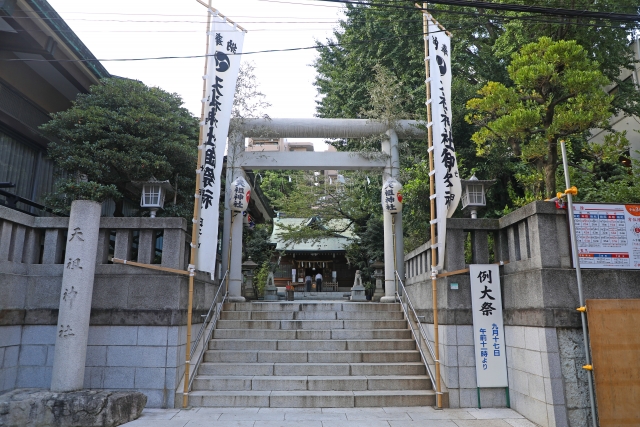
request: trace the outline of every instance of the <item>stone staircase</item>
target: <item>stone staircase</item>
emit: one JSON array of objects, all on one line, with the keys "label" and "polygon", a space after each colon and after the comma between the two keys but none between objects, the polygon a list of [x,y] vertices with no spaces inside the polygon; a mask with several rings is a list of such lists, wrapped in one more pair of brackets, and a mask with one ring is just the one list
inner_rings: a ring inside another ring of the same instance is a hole
[{"label": "stone staircase", "polygon": [[435,405],[435,396],[428,376],[399,304],[340,302],[261,302],[229,303],[225,306],[194,381],[189,400],[190,406],[219,407],[360,407],[423,406]]}]

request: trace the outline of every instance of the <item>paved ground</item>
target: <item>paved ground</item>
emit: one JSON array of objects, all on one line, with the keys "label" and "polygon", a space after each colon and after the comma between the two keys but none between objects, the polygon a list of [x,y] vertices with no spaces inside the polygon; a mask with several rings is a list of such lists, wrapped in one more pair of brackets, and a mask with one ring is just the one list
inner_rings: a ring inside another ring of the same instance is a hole
[{"label": "paved ground", "polygon": [[534,423],[527,420],[518,413],[510,409],[479,409],[473,408],[436,410],[431,407],[407,407],[403,408],[286,408],[196,408],[187,410],[167,409],[146,409],[138,420],[123,425],[127,427],[299,427],[465,427],[537,427]]}]

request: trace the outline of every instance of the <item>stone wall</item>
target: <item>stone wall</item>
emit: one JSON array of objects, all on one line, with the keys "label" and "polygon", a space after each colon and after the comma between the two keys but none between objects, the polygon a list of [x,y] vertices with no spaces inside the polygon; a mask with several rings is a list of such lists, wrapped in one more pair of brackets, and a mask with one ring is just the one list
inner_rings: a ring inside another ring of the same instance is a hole
[{"label": "stone wall", "polygon": [[[93,294],[84,386],[88,388],[113,388],[138,390],[148,395],[148,407],[174,407],[175,390],[184,374],[188,291],[188,276],[108,263],[109,256],[150,263],[159,249],[162,253],[161,266],[185,270],[186,266],[186,220],[179,218],[102,218]],[[68,218],[35,218],[0,206],[0,248],[10,248],[0,252],[0,365],[0,392],[23,387],[50,387],[58,311],[64,264],[64,239]],[[198,272],[195,279],[192,339],[194,339],[218,287],[206,274]],[[161,230],[163,238],[160,245],[155,239]]]},{"label": "stone wall", "polygon": [[[581,369],[585,361],[580,315],[576,310],[579,304],[576,276],[571,264],[568,223],[565,210],[558,210],[553,203],[534,202],[498,220],[475,219],[448,219],[444,272],[466,269],[470,263],[505,262],[500,269],[510,401],[511,407],[542,426],[563,426],[580,427],[591,424],[586,370]],[[451,407],[478,406],[475,370],[469,272],[438,278],[437,291],[442,377],[449,393]],[[427,326],[429,337],[433,340],[433,316],[431,290],[429,242],[405,256],[406,289]],[[592,270],[582,269],[584,299],[611,298],[640,298],[640,270]],[[481,403],[483,407],[499,407],[507,404],[504,389],[481,389]],[[471,235],[471,260],[465,254],[465,240]]]}]

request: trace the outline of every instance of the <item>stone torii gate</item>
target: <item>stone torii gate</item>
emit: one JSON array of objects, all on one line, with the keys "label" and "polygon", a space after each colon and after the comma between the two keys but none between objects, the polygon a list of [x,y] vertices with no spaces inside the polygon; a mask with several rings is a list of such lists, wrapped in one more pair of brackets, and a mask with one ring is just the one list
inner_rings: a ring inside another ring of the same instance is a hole
[{"label": "stone torii gate", "polygon": [[[232,212],[229,206],[230,184],[239,176],[246,178],[244,170],[374,170],[383,172],[383,181],[389,178],[398,178],[399,164],[398,138],[425,138],[426,132],[416,126],[417,121],[405,120],[398,122],[393,130],[384,124],[363,119],[315,119],[234,119],[235,136],[230,136],[227,162],[223,232],[222,239],[222,271],[226,271],[229,265],[229,301],[245,301],[241,294],[242,276],[241,268],[242,260],[242,241],[243,221],[232,221]],[[245,152],[245,138],[256,137],[293,138],[355,138],[375,136],[384,134],[387,136],[381,143],[381,152],[388,155],[378,159],[368,159],[356,153],[342,152]],[[395,302],[395,286],[392,223],[391,213],[384,211],[384,235],[385,295],[380,302]],[[399,276],[404,278],[404,249],[402,233],[402,213],[398,213],[395,222],[397,267]],[[229,246],[231,242],[231,251],[229,260]]]}]

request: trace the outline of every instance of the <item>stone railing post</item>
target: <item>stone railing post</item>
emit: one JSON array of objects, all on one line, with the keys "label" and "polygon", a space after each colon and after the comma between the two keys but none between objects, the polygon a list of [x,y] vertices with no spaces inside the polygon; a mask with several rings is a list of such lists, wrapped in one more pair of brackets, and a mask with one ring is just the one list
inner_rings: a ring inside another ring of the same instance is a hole
[{"label": "stone railing post", "polygon": [[465,260],[464,246],[465,240],[465,232],[461,229],[447,229],[445,250],[446,252],[444,270],[449,271],[464,269],[466,265]]},{"label": "stone railing post", "polygon": [[46,229],[43,254],[43,264],[59,264],[63,262],[62,257],[62,253],[65,246],[64,235],[63,230],[55,228],[50,229]]},{"label": "stone railing post", "polygon": [[13,223],[5,220],[1,222],[0,229],[0,261],[7,261],[9,258],[9,253],[11,245],[12,234],[13,228]]},{"label": "stone railing post", "polygon": [[473,264],[485,264],[489,263],[488,238],[488,234],[486,231],[478,230],[474,230],[472,233],[472,244]]},{"label": "stone railing post", "polygon": [[151,264],[155,256],[155,244],[156,240],[155,237],[156,229],[142,229],[139,234],[138,255],[137,261],[141,263],[147,264]]},{"label": "stone railing post", "polygon": [[130,260],[131,254],[131,249],[132,231],[129,229],[116,229],[116,237],[114,251],[114,258],[126,260]]},{"label": "stone railing post", "polygon": [[185,246],[184,242],[185,238],[185,232],[181,229],[168,229],[164,228],[163,239],[162,260],[161,265],[169,268],[182,269],[186,266],[184,264],[185,254]]}]

